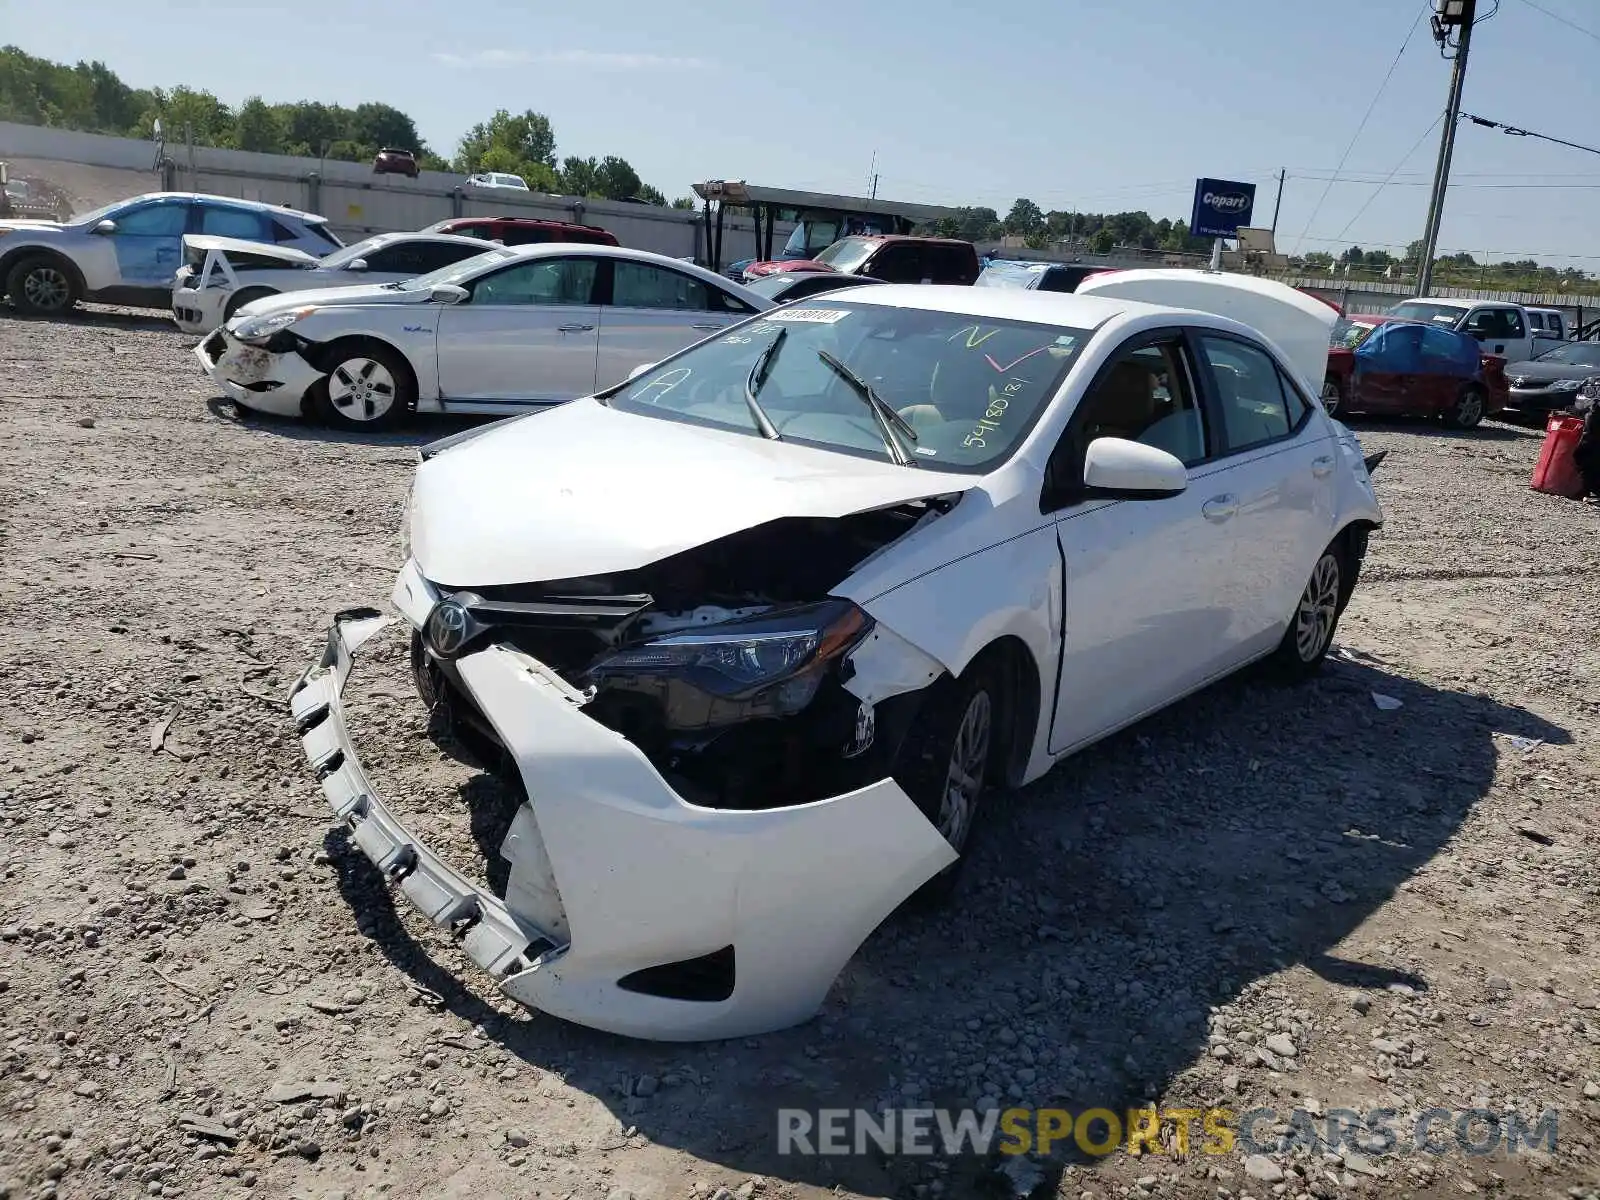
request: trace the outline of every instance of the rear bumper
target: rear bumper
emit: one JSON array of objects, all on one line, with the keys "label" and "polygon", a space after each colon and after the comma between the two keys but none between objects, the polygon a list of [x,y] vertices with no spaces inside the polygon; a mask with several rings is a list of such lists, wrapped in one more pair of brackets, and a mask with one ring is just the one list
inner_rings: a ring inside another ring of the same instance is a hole
[{"label": "rear bumper", "polygon": [[324,376],[295,352],[277,353],[238,342],[219,327],[210,332],[194,349],[193,353],[201,367],[224,394],[237,403],[253,410],[283,416],[300,416],[308,389]]},{"label": "rear bumper", "polygon": [[432,923],[457,935],[465,952],[513,998],[530,1007],[595,1028],[635,1037],[679,1041],[749,1036],[795,1025],[813,1016],[836,976],[867,935],[911,893],[956,858],[949,846],[893,780],[806,805],[758,811],[715,810],[688,805],[635,746],[583,713],[586,698],[533,658],[508,647],[492,646],[457,661],[460,679],[514,758],[530,800],[519,809],[500,851],[510,868],[504,898],[469,882],[411,836],[366,778],[344,719],[341,697],[357,648],[388,621],[370,609],[336,617],[322,657],[295,685],[290,703],[305,752],[334,814],[350,827],[356,845]]}]

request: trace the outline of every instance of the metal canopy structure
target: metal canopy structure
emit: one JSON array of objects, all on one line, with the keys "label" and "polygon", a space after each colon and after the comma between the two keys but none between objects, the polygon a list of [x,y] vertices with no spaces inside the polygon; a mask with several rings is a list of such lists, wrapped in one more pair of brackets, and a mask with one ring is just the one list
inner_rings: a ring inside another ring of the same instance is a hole
[{"label": "metal canopy structure", "polygon": [[895,233],[910,233],[915,227],[946,219],[959,219],[963,210],[951,207],[758,186],[746,182],[720,179],[694,183],[693,190],[704,202],[703,216],[710,269],[722,269],[722,238],[725,212],[730,207],[748,209],[753,215],[758,256],[769,261],[773,256],[774,229],[780,213],[792,212],[802,219],[807,215],[840,219],[875,217],[887,219]]}]

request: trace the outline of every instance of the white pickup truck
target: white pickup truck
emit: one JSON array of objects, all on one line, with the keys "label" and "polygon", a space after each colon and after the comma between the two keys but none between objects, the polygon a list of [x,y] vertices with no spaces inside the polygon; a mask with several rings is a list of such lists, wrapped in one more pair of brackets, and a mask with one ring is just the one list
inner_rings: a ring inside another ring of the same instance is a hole
[{"label": "white pickup truck", "polygon": [[1530,359],[1555,346],[1560,339],[1558,333],[1547,328],[1544,322],[1534,322],[1523,306],[1509,303],[1453,298],[1426,297],[1404,301],[1388,310],[1388,316],[1436,324],[1472,336],[1482,344],[1484,353],[1502,357],[1509,362],[1518,362]]}]

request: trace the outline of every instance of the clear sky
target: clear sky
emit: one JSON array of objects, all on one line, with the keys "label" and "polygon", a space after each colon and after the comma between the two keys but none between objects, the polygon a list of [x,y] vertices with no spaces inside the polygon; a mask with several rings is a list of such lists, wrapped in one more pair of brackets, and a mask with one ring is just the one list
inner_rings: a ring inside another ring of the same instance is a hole
[{"label": "clear sky", "polygon": [[[0,0],[0,40],[56,60],[102,59],[134,86],[198,85],[234,104],[255,93],[269,100],[386,101],[412,114],[430,146],[448,154],[465,128],[501,107],[543,111],[553,122],[560,154],[619,154],[671,198],[706,177],[862,195],[876,151],[880,197],[1005,208],[1020,195],[1048,208],[1185,216],[1197,175],[1257,182],[1256,224],[1270,224],[1278,169],[1288,168],[1277,241],[1285,251],[1402,245],[1421,235],[1448,72],[1427,31],[1423,0],[1016,0],[990,5],[871,0],[856,4],[779,3],[775,0],[591,0],[587,3],[391,0],[323,0],[311,5],[228,0]],[[1462,124],[1440,247],[1498,259],[1530,255],[1600,273],[1600,156]],[[1476,27],[1463,108],[1524,129],[1600,145],[1600,0],[1500,0],[1499,12]],[[1327,182],[1350,146],[1344,173],[1367,183]],[[1376,184],[1398,167],[1394,180],[1373,199]]]}]

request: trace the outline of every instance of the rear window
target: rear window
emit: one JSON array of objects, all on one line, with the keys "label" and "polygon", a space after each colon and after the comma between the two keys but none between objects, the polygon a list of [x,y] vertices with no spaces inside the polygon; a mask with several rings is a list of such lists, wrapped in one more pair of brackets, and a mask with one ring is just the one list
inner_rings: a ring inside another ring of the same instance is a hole
[{"label": "rear window", "polygon": [[[343,249],[344,244],[331,230],[324,222],[308,222],[306,228],[315,239],[325,244],[331,250]],[[275,236],[277,241],[299,240],[297,236],[292,234],[288,237]],[[278,228],[288,232],[284,227],[280,226]]]}]

